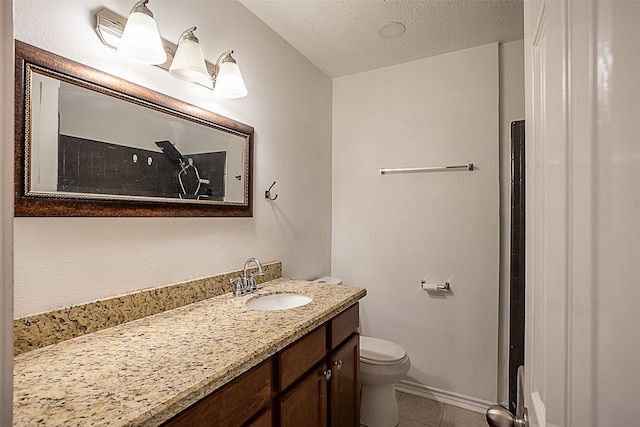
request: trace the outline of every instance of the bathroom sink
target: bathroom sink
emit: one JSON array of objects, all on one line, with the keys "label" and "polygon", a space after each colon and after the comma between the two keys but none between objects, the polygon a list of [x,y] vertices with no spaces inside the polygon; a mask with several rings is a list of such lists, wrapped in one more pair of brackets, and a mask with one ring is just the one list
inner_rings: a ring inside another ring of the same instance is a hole
[{"label": "bathroom sink", "polygon": [[266,311],[290,309],[306,305],[313,299],[305,295],[289,293],[281,293],[279,294],[275,294],[260,296],[251,299],[246,302],[247,306],[252,309]]}]

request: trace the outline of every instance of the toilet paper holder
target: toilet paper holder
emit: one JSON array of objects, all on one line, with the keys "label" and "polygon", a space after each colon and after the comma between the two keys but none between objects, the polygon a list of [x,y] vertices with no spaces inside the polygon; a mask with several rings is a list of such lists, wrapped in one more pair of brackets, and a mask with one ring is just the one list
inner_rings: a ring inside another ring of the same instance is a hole
[{"label": "toilet paper holder", "polygon": [[424,290],[440,291],[445,292],[451,291],[451,289],[450,282],[446,282],[443,284],[427,284],[425,280],[421,280],[421,288]]}]

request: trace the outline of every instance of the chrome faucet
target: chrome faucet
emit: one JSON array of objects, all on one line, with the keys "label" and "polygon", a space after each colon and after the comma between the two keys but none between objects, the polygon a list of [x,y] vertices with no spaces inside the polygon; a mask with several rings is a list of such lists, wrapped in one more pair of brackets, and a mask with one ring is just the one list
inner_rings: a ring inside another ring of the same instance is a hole
[{"label": "chrome faucet", "polygon": [[[238,277],[230,279],[230,282],[235,285],[234,294],[237,297],[243,296],[249,293],[257,292],[257,286],[255,278],[256,276],[260,276],[265,274],[262,266],[260,262],[257,258],[251,257],[245,263],[243,269],[243,277]],[[258,271],[250,274],[248,272],[249,267],[252,263],[256,264]]]},{"label": "chrome faucet", "polygon": [[[243,270],[243,278],[247,286],[249,293],[257,291],[257,286],[255,276],[260,276],[265,274],[262,266],[260,262],[257,258],[249,258],[245,263]],[[248,268],[251,263],[255,263],[259,271],[252,273],[247,278]]]}]

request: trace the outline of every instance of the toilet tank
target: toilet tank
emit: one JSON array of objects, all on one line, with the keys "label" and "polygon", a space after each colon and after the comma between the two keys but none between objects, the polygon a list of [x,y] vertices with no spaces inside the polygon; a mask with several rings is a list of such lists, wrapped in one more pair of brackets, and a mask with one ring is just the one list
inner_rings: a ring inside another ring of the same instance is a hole
[{"label": "toilet tank", "polygon": [[340,285],[342,284],[342,280],[339,278],[328,276],[324,276],[317,279],[313,280],[313,282],[320,283],[325,283],[329,284]]}]

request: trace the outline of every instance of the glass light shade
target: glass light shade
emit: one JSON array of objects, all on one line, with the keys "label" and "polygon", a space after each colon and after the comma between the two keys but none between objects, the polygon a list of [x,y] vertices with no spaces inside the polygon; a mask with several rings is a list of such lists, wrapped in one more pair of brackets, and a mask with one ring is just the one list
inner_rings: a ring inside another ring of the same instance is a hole
[{"label": "glass light shade", "polygon": [[216,82],[214,88],[214,94],[215,94],[221,97],[230,98],[240,98],[246,96],[248,92],[238,65],[230,61],[220,63],[218,73],[216,77]]},{"label": "glass light shade", "polygon": [[165,63],[167,58],[161,38],[155,21],[152,16],[139,12],[132,12],[127,20],[120,42],[117,50],[136,62],[156,65]]},{"label": "glass light shade", "polygon": [[188,39],[182,39],[179,43],[176,53],[170,67],[169,71],[173,77],[192,82],[206,83],[212,81],[208,73],[205,63],[204,57],[199,43]]}]

